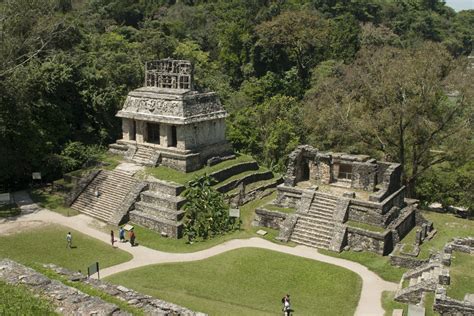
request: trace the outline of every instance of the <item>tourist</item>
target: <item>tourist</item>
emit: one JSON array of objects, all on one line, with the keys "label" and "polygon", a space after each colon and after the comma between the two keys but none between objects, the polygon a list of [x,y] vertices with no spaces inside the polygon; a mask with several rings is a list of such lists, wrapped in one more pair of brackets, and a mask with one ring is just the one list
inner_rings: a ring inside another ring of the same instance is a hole
[{"label": "tourist", "polygon": [[66,237],[67,243],[67,248],[72,248],[72,237],[71,232],[68,232]]},{"label": "tourist", "polygon": [[131,230],[130,231],[130,242],[132,247],[135,246],[135,239],[136,237],[133,229]]},{"label": "tourist", "polygon": [[282,301],[283,306],[282,310],[284,311],[284,315],[287,316],[289,316],[291,311],[290,299],[290,295],[288,294],[287,294],[282,298],[281,302]]},{"label": "tourist", "polygon": [[111,233],[111,243],[114,248],[114,243],[115,241],[114,236],[114,232],[112,229],[110,235]]},{"label": "tourist", "polygon": [[119,236],[120,242],[123,242],[121,243],[125,242],[125,231],[123,227],[120,227],[119,230]]}]

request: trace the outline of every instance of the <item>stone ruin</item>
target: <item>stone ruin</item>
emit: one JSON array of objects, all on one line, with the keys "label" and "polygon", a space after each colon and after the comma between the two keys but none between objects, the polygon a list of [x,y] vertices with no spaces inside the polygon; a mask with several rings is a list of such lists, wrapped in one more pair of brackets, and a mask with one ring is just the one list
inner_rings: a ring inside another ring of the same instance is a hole
[{"label": "stone ruin", "polygon": [[193,90],[193,71],[192,64],[185,60],[179,60],[163,59],[145,63],[145,79],[144,86],[129,92],[122,109],[115,115],[122,119],[122,138],[110,146],[111,151],[120,154],[136,163],[152,166],[161,165],[170,167],[185,172],[189,172],[199,169],[211,158],[226,156],[233,152],[225,137],[225,119],[227,115],[215,92],[200,92]]},{"label": "stone ruin", "polygon": [[[447,289],[451,283],[450,269],[453,251],[463,252],[472,255],[474,254],[474,238],[470,237],[464,238],[456,238],[445,245],[442,251],[431,255],[425,262],[413,267],[403,274],[394,298],[397,301],[410,304],[422,304],[425,293],[431,292],[435,294],[433,305],[433,310],[442,315],[448,316],[453,315],[474,315],[474,293],[466,293],[463,300],[454,299],[447,294]],[[424,308],[421,308],[424,315]]]},{"label": "stone ruin", "polygon": [[394,246],[416,225],[416,203],[405,199],[405,188],[401,183],[402,166],[396,163],[382,162],[364,155],[351,155],[342,153],[322,152],[308,145],[298,146],[290,155],[284,183],[277,187],[277,198],[274,202],[276,206],[297,208],[294,214],[269,214],[265,211],[258,214],[260,222],[280,227],[279,241],[290,241],[314,247],[338,251],[351,248],[356,251],[365,250],[385,255],[391,252]]}]

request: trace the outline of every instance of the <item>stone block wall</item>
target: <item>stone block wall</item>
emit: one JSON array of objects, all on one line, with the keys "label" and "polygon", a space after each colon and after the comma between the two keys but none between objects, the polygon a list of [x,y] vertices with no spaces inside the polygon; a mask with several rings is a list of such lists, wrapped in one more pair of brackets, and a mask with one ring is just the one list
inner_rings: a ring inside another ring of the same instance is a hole
[{"label": "stone block wall", "polygon": [[250,170],[258,170],[259,167],[257,162],[253,161],[251,162],[246,162],[234,165],[224,169],[211,173],[209,176],[215,179],[216,181],[221,182],[225,180],[234,175]]},{"label": "stone block wall", "polygon": [[276,204],[277,204],[283,207],[288,207],[297,208],[299,205],[301,198],[302,194],[304,190],[299,188],[286,186],[285,184],[281,184],[283,185],[278,185],[277,190],[277,195]]},{"label": "stone block wall", "polygon": [[268,180],[273,178],[273,173],[270,171],[264,171],[266,172],[254,173],[246,176],[240,179],[237,179],[227,183],[217,188],[217,191],[224,193],[230,191],[235,188],[241,184],[246,185],[250,183],[258,182],[259,181]]},{"label": "stone block wall", "polygon": [[[136,211],[129,212],[129,217],[130,221],[137,224],[151,229],[157,232],[164,233],[168,236],[172,238],[176,238],[177,239],[182,238],[183,234],[183,229],[182,224],[177,223],[170,221],[165,222],[163,221],[158,221],[154,218],[145,213]],[[140,236],[137,236],[137,242],[140,243]]]},{"label": "stone block wall", "polygon": [[377,179],[377,165],[372,163],[368,163],[352,162],[352,174],[351,187],[357,189],[368,191],[374,191]]},{"label": "stone block wall", "polygon": [[279,230],[282,226],[284,222],[288,215],[288,214],[282,212],[276,211],[272,211],[261,208],[257,208],[255,211],[255,218],[252,224],[254,226],[258,226],[267,227]]},{"label": "stone block wall", "polygon": [[414,257],[400,256],[394,255],[393,253],[389,255],[390,263],[391,265],[405,268],[412,269],[419,267],[428,263],[430,259],[418,259]]},{"label": "stone block wall", "polygon": [[356,249],[368,251],[376,253],[381,255],[385,255],[389,253],[393,248],[391,231],[387,231],[384,233],[378,233],[365,230],[353,227],[347,227],[347,243],[352,249]]},{"label": "stone block wall", "polygon": [[176,183],[172,183],[168,181],[158,180],[160,179],[154,179],[152,180],[148,179],[147,181],[149,185],[150,190],[157,192],[161,192],[172,196],[177,196],[181,194],[185,189],[185,186]]}]

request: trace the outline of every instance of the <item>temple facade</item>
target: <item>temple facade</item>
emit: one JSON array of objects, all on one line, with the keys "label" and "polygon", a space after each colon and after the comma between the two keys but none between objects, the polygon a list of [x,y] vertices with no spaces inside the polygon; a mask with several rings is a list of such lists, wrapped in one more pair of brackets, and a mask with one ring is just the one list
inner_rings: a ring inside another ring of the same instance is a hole
[{"label": "temple facade", "polygon": [[209,158],[225,156],[232,153],[231,147],[225,137],[225,119],[227,115],[215,92],[200,92],[193,90],[193,75],[192,66],[189,61],[164,59],[155,61],[147,62],[145,66],[145,86],[129,92],[122,109],[115,116],[122,118],[122,138],[110,146],[111,151],[122,154],[136,163],[152,166],[163,165],[185,172],[193,171],[201,168]]}]

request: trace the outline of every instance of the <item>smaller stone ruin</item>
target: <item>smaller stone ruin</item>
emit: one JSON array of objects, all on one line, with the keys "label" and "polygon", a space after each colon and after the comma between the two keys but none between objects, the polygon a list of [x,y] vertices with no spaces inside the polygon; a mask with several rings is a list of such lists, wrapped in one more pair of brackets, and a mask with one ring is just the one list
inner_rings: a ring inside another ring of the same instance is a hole
[{"label": "smaller stone ruin", "polygon": [[280,223],[280,241],[292,241],[309,246],[337,251],[344,249],[365,250],[385,255],[391,252],[393,248],[415,225],[415,215],[416,205],[413,201],[405,200],[405,188],[401,183],[401,164],[379,161],[364,155],[353,155],[342,153],[322,152],[308,145],[303,145],[294,150],[290,155],[284,183],[278,186],[278,194],[274,204],[283,207],[291,207],[297,209],[294,214],[284,215],[284,220],[274,221],[268,218],[268,213],[259,215],[262,222]]}]

